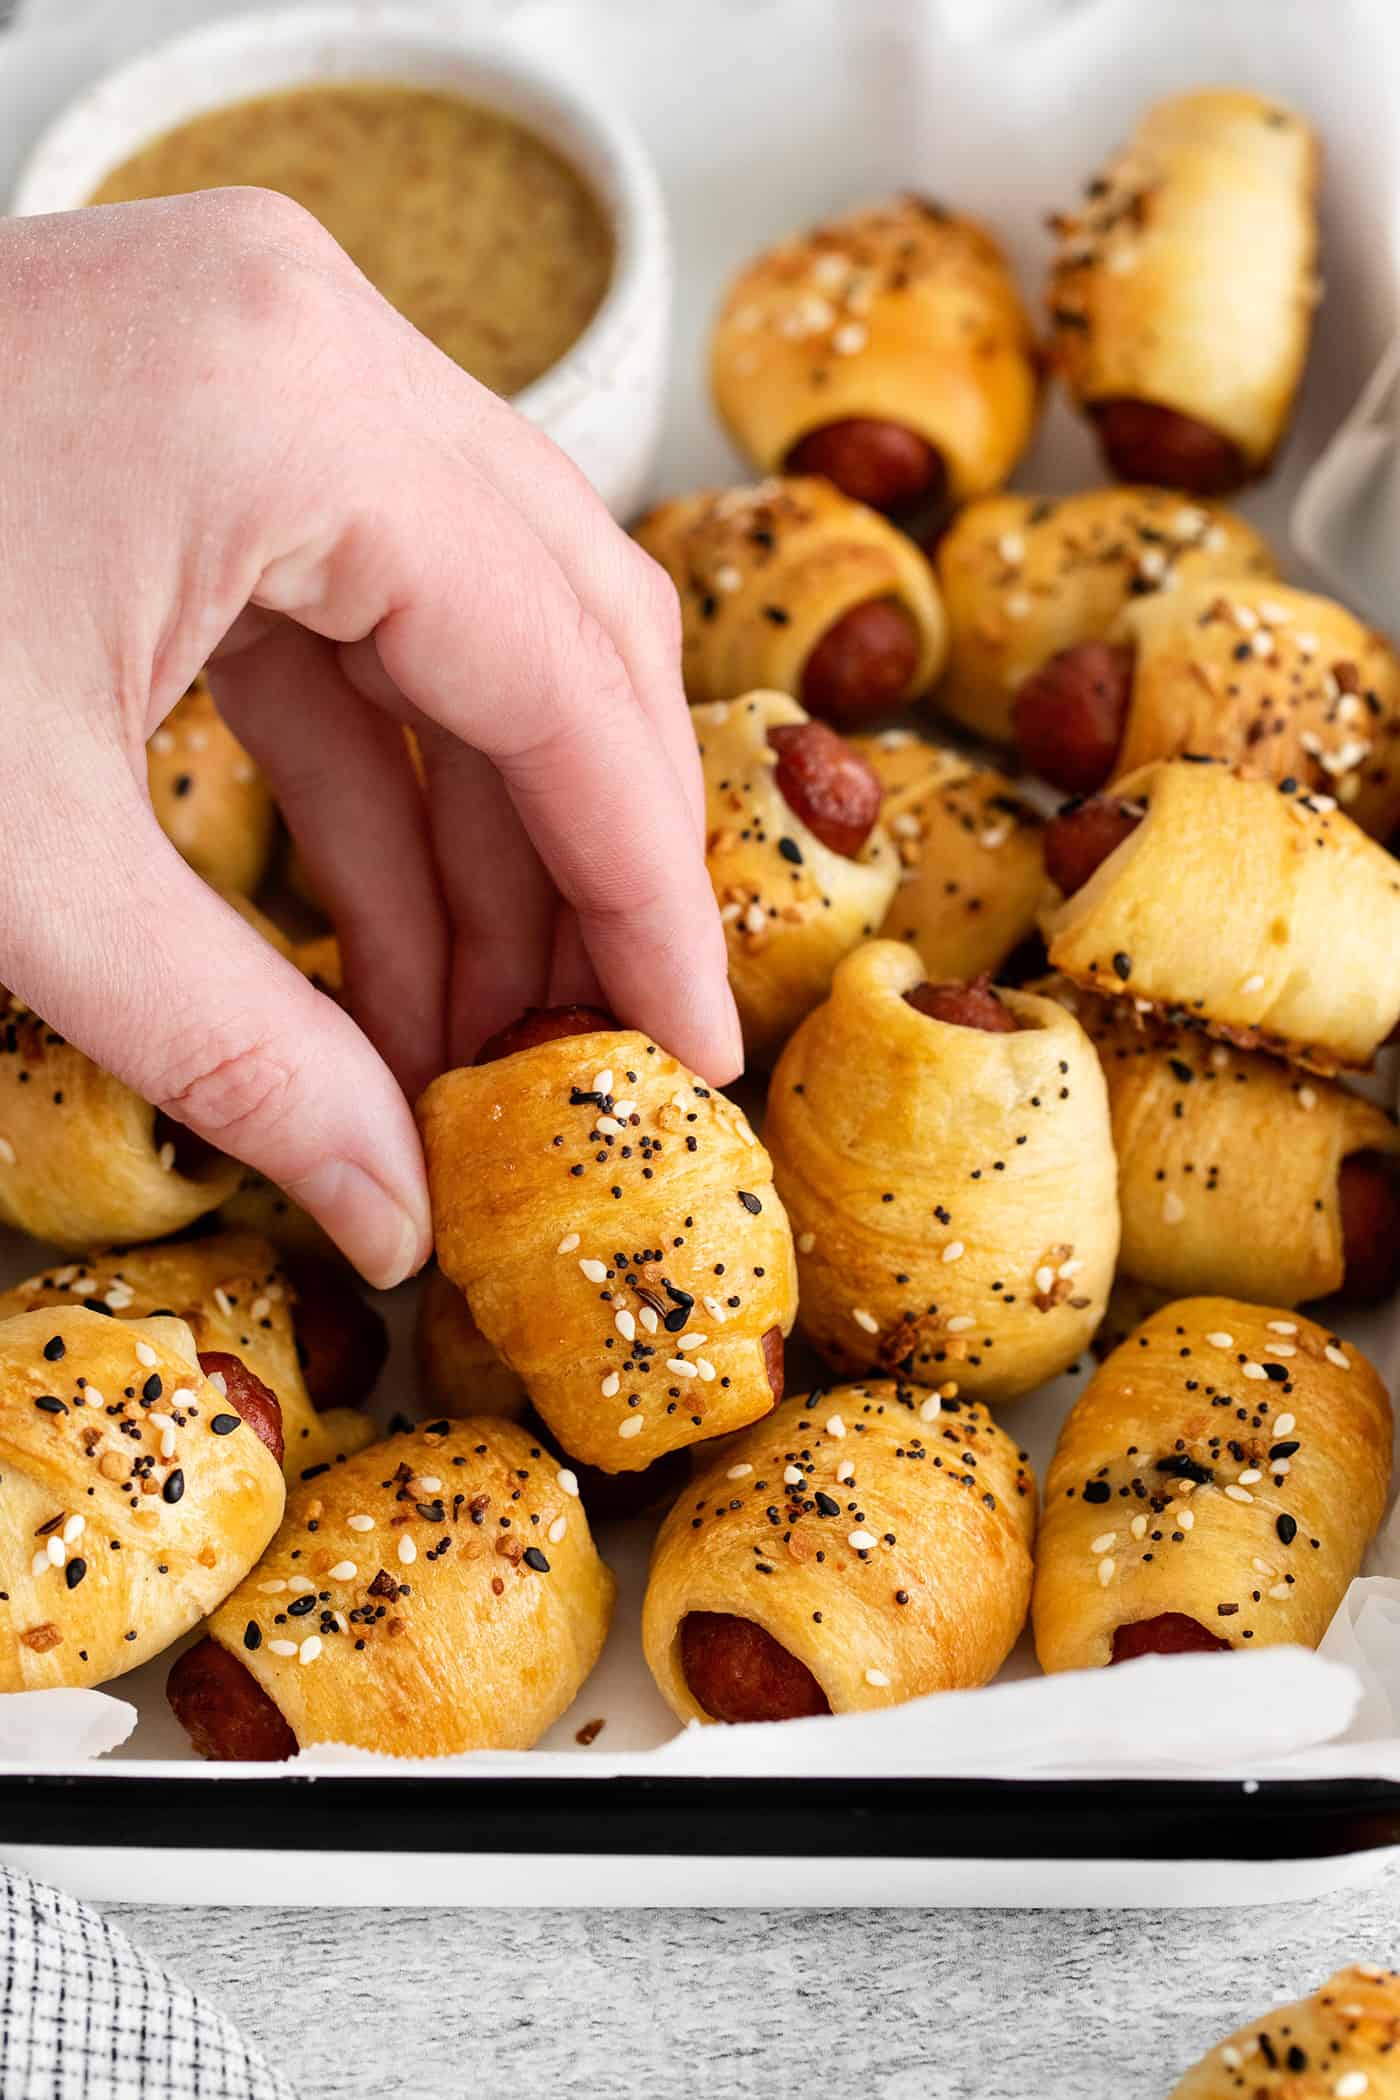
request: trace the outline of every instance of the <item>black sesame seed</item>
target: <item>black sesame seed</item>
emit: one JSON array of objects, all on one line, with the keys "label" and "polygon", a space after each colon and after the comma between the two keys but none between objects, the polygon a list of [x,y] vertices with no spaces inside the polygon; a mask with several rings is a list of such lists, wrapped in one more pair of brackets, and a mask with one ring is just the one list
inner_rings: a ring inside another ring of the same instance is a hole
[{"label": "black sesame seed", "polygon": [[167,1504],[176,1504],[182,1499],[185,1488],[183,1469],[175,1468],[168,1476],[161,1491],[163,1499]]},{"label": "black sesame seed", "polygon": [[1117,951],[1112,959],[1114,972],[1120,979],[1125,981],[1131,976],[1132,970],[1131,958],[1125,951]]},{"label": "black sesame seed", "polygon": [[1109,1484],[1104,1481],[1091,1481],[1085,1485],[1081,1495],[1084,1501],[1091,1504],[1105,1503],[1110,1499],[1111,1491]]},{"label": "black sesame seed", "polygon": [[550,1564],[542,1551],[538,1547],[532,1546],[526,1549],[522,1557],[525,1564],[533,1570],[540,1573],[546,1573],[550,1571]]},{"label": "black sesame seed", "polygon": [[1297,1523],[1295,1518],[1286,1512],[1279,1514],[1276,1520],[1276,1531],[1279,1538],[1284,1545],[1291,1545],[1297,1533]]},{"label": "black sesame seed", "polygon": [[758,1196],[748,1191],[740,1190],[736,1192],[739,1200],[748,1211],[755,1216],[762,1212],[762,1203]]},{"label": "black sesame seed", "polygon": [[803,865],[803,854],[797,841],[791,837],[785,836],[778,841],[778,849],[781,855],[792,864],[798,866]]},{"label": "black sesame seed", "polygon": [[45,1345],[43,1351],[44,1358],[50,1362],[60,1360],[65,1355],[65,1344],[61,1336],[54,1336]]},{"label": "black sesame seed", "polygon": [[262,1638],[261,1630],[255,1622],[249,1621],[244,1630],[243,1643],[246,1649],[253,1651],[260,1647]]},{"label": "black sesame seed", "polygon": [[66,1585],[72,1591],[84,1578],[88,1570],[86,1560],[80,1557],[75,1557],[67,1561],[64,1572]]},{"label": "black sesame seed", "polygon": [[57,1396],[45,1395],[35,1399],[34,1406],[40,1411],[55,1415],[68,1413],[67,1406]]},{"label": "black sesame seed", "polygon": [[221,1413],[213,1417],[210,1422],[211,1433],[221,1436],[229,1435],[241,1425],[241,1418],[236,1414]]}]

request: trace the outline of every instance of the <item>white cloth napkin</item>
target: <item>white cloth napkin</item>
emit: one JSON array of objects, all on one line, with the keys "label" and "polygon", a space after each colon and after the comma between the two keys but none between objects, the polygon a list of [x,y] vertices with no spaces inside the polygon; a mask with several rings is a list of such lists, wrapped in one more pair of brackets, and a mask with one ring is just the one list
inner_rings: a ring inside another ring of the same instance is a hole
[{"label": "white cloth napkin", "polygon": [[140,1952],[127,1937],[93,1910],[59,1891],[0,1866],[0,2092],[6,2100],[297,2100],[293,2088],[222,2014]]}]

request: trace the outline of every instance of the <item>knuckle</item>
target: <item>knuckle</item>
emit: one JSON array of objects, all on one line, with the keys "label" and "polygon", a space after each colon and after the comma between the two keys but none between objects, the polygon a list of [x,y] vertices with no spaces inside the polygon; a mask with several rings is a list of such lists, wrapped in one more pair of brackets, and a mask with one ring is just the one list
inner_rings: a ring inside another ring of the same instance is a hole
[{"label": "knuckle", "polygon": [[667,571],[649,555],[638,549],[640,564],[637,571],[637,594],[643,618],[679,653],[683,620],[679,596],[673,580]]},{"label": "knuckle", "polygon": [[196,1038],[168,1071],[156,1093],[154,1105],[225,1150],[237,1151],[254,1133],[262,1141],[287,1124],[295,1104],[296,1074],[288,1059],[267,1042],[215,1035]]}]

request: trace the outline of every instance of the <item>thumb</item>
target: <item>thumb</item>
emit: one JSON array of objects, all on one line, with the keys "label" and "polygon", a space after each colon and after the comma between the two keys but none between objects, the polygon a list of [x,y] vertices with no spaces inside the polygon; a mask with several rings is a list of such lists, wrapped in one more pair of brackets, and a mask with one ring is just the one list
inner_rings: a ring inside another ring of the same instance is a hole
[{"label": "thumb", "polygon": [[387,1288],[418,1269],[431,1248],[430,1217],[421,1151],[409,1105],[384,1063],[351,1019],[286,961],[188,868],[160,832],[136,784],[118,760],[120,816],[108,801],[100,819],[64,828],[61,887],[39,851],[4,867],[4,945],[0,975],[13,991],[86,1054],[205,1141],[269,1176],[315,1217],[372,1284]]}]

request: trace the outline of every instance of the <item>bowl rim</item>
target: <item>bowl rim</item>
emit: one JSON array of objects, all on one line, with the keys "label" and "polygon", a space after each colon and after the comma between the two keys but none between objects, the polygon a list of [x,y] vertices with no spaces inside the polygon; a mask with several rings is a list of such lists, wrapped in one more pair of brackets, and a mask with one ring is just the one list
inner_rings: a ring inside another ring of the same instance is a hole
[{"label": "bowl rim", "polygon": [[[506,21],[459,25],[397,0],[295,0],[295,5],[221,14],[161,40],[108,68],[58,107],[21,163],[7,209],[19,217],[82,208],[92,183],[132,152],[192,117],[278,88],[230,86],[224,64],[245,52],[284,52],[291,66],[284,86],[362,80],[393,81],[396,59],[434,55],[479,74],[483,101],[498,87],[504,112],[537,133],[542,114],[560,121],[565,136],[549,142],[583,177],[608,221],[614,244],[613,270],[602,299],[580,334],[555,362],[514,396],[509,404],[535,422],[544,421],[588,384],[587,370],[607,361],[608,345],[634,321],[637,300],[658,283],[664,297],[669,284],[669,243],[660,186],[650,157],[630,122],[604,94],[580,89],[549,61],[510,41]],[[91,178],[75,186],[64,171],[96,128],[107,129],[113,104],[124,140]],[[210,93],[192,106],[182,97],[182,114],[170,115],[162,87],[171,70],[182,71],[195,59],[209,61]],[[351,63],[344,69],[296,76],[295,55],[325,42],[342,45]],[[357,75],[352,59],[363,48],[365,69]],[[511,106],[512,92],[529,106],[523,113]]]}]

